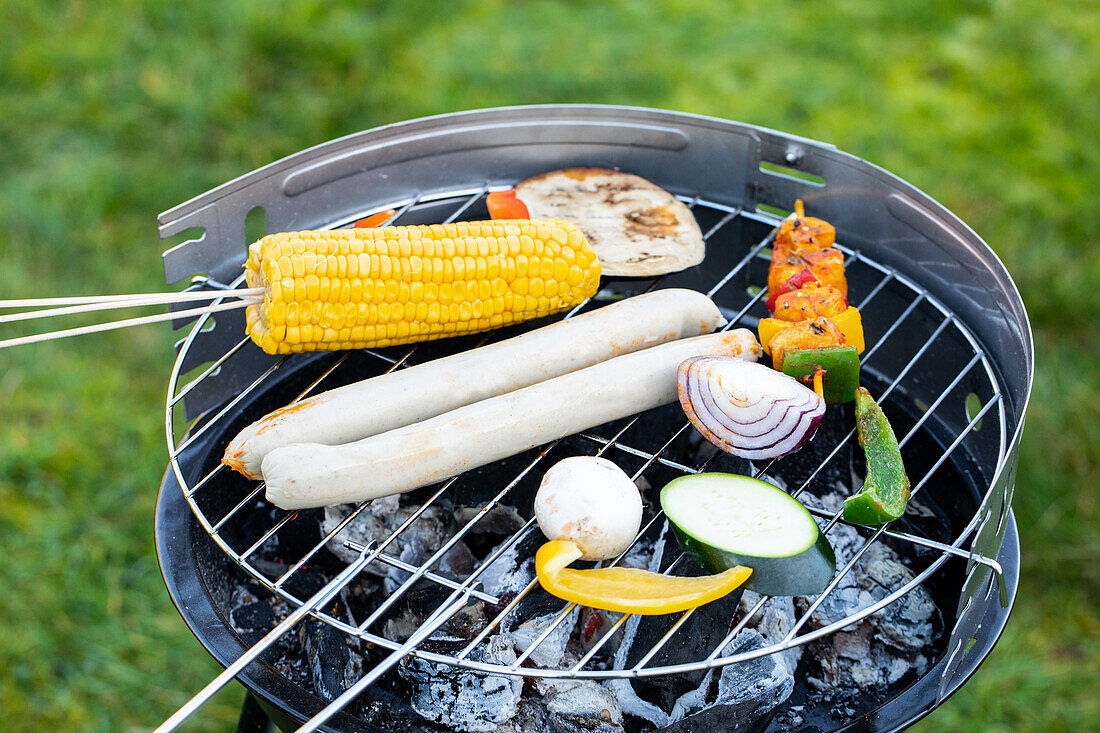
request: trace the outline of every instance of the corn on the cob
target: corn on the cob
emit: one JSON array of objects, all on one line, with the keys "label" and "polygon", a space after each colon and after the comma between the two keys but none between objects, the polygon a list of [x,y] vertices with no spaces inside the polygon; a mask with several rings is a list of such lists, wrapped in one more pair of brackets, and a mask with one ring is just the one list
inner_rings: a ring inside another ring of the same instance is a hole
[{"label": "corn on the cob", "polygon": [[268,353],[383,347],[482,331],[551,314],[581,302],[597,291],[600,273],[598,258],[580,229],[561,219],[499,221],[280,233],[269,235],[250,246],[245,276],[250,287],[264,287],[264,300],[247,308],[247,332]]}]

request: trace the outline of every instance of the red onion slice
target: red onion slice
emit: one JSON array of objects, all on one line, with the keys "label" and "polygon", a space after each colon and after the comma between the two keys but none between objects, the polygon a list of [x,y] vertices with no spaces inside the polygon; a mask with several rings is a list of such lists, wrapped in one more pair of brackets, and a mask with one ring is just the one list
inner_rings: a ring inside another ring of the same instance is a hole
[{"label": "red onion slice", "polygon": [[749,459],[764,459],[782,456],[795,451],[813,436],[825,413],[826,405],[821,397],[794,379],[761,364],[724,356],[700,356],[685,360],[678,369],[678,393],[681,404],[691,423],[712,443],[728,453]]}]

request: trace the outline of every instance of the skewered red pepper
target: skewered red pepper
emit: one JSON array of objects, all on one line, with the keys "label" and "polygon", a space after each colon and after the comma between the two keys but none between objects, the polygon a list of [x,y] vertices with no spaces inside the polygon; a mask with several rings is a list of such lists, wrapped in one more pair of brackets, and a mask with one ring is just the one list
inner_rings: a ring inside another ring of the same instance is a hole
[{"label": "skewered red pepper", "polygon": [[863,488],[859,493],[847,498],[844,503],[844,520],[863,525],[880,525],[898,518],[904,514],[911,493],[909,481],[906,476],[898,442],[886,417],[865,388],[858,388],[856,396],[856,414],[858,438],[866,456],[867,474]]},{"label": "skewered red pepper", "polygon": [[768,278],[769,294],[778,294],[788,280],[797,275],[805,268],[809,269],[820,283],[830,285],[838,289],[842,294],[847,295],[847,284],[844,273],[844,256],[839,250],[832,248],[816,250],[804,250],[797,253],[778,248],[774,248]]},{"label": "skewered red pepper", "polygon": [[820,284],[817,278],[809,268],[804,268],[797,273],[789,278],[781,286],[771,293],[766,301],[766,307],[771,312],[775,312],[775,305],[778,298],[787,293],[811,284]]}]

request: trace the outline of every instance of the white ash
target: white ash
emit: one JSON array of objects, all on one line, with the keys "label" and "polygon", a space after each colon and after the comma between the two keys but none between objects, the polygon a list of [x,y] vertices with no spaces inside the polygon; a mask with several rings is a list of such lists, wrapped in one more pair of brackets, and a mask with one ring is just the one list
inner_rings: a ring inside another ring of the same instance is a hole
[{"label": "white ash", "polygon": [[[717,685],[714,684],[715,671],[708,673],[699,689],[684,695],[677,701],[670,716],[670,722],[697,717],[700,724],[736,718],[739,722],[761,721],[790,697],[796,681],[785,660],[778,653],[760,657],[724,666],[717,675]],[[752,629],[742,629],[727,648],[727,654],[734,655],[765,648],[769,644],[760,633]]]},{"label": "white ash", "polygon": [[654,725],[660,727],[666,726],[669,721],[669,714],[657,706],[639,697],[628,679],[617,678],[608,680],[607,685],[613,694],[622,711],[626,713],[648,721]]},{"label": "white ash", "polygon": [[618,564],[620,567],[645,569],[654,555],[654,543],[646,538],[642,538],[629,548]]},{"label": "white ash", "polygon": [[[372,500],[338,533],[325,544],[328,550],[345,562],[351,563],[358,558],[358,552],[345,546],[346,540],[361,546],[385,540],[419,508],[411,506],[401,507],[399,494]],[[386,547],[386,552],[410,564],[419,565],[443,545],[450,533],[451,514],[440,507],[430,506],[409,526]],[[385,578],[385,591],[390,593],[408,577],[408,573],[376,561],[363,569],[366,573]],[[320,530],[326,535],[334,530],[356,508],[352,503],[325,508]]]},{"label": "white ash", "polygon": [[[747,624],[745,628],[756,630],[769,645],[779,644],[793,628],[796,619],[793,599],[789,597],[771,597]],[[800,645],[775,654],[786,666],[792,676],[802,656],[803,650]],[[745,590],[740,601],[741,614],[747,613],[764,597],[752,591]]]},{"label": "white ash", "polygon": [[[629,714],[646,720],[659,727],[665,726],[669,721],[669,714],[658,706],[643,699],[638,695],[629,679],[609,679],[608,684],[622,710]],[[618,669],[624,668],[632,646],[636,638],[641,617],[633,614],[623,626],[622,639],[614,657],[614,666]],[[647,563],[641,568],[654,572],[659,572],[661,561],[666,543],[668,524],[665,520],[657,540],[653,544],[652,552]]]},{"label": "white ash", "polygon": [[[478,577],[486,593],[499,597],[517,593],[527,586],[535,577],[534,568],[534,558],[530,556],[520,558],[519,549],[523,542],[515,542],[481,572]],[[498,550],[494,549],[489,555],[490,557]]]},{"label": "white ash", "polygon": [[[902,651],[919,651],[932,642],[934,635],[933,618],[939,613],[931,597],[923,586],[918,586],[873,615],[876,638]],[[893,550],[879,542],[869,548],[861,559],[859,568],[863,570],[857,581],[859,586],[874,602],[878,602],[913,579],[914,574],[900,562]]]},{"label": "white ash", "polygon": [[[543,668],[557,668],[564,658],[567,645],[572,635],[579,613],[579,608],[574,608],[539,644],[527,659]],[[506,634],[514,643],[516,650],[523,654],[559,617],[559,613],[551,613],[522,622],[514,629]]]},{"label": "white ash", "polygon": [[[517,676],[485,674],[447,665],[439,665],[414,657],[408,664],[399,667],[399,674],[412,683],[411,704],[415,712],[426,719],[439,723],[453,730],[494,733],[498,731],[517,715],[523,686],[523,679]],[[515,662],[517,658],[512,640],[500,636],[492,636],[470,656],[480,661],[508,665]]]},{"label": "white ash", "polygon": [[[921,675],[930,663],[924,652],[935,639],[939,612],[926,588],[919,584],[896,601],[868,617],[807,646],[820,668],[807,677],[807,682],[816,690],[883,688],[898,681],[910,671]],[[893,549],[880,540],[872,544],[813,613],[809,622],[811,629],[828,626],[878,602],[916,577]],[[853,526],[837,525],[829,531],[828,538],[835,552],[838,568],[846,565],[867,541]],[[831,493],[820,498],[808,497],[809,502],[831,511],[839,511],[843,503],[843,494]],[[802,597],[795,599],[798,608],[807,609],[814,598]]]},{"label": "white ash", "polygon": [[559,733],[623,733],[623,712],[616,700],[615,696],[608,688],[593,680],[535,678],[536,688],[542,696],[548,715],[549,729]]}]

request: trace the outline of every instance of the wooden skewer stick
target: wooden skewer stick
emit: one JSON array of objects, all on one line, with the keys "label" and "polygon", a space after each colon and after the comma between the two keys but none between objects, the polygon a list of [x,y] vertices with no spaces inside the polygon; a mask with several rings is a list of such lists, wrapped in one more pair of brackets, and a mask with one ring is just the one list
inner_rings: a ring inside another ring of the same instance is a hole
[{"label": "wooden skewer stick", "polygon": [[111,322],[4,340],[0,340],[0,349],[45,341],[145,324],[192,317],[217,312],[246,307],[252,303],[251,298],[185,310],[173,313],[165,313],[127,319]]},{"label": "wooden skewer stick", "polygon": [[802,219],[805,217],[804,206],[802,199],[796,199],[795,206],[795,214],[798,219]]}]

